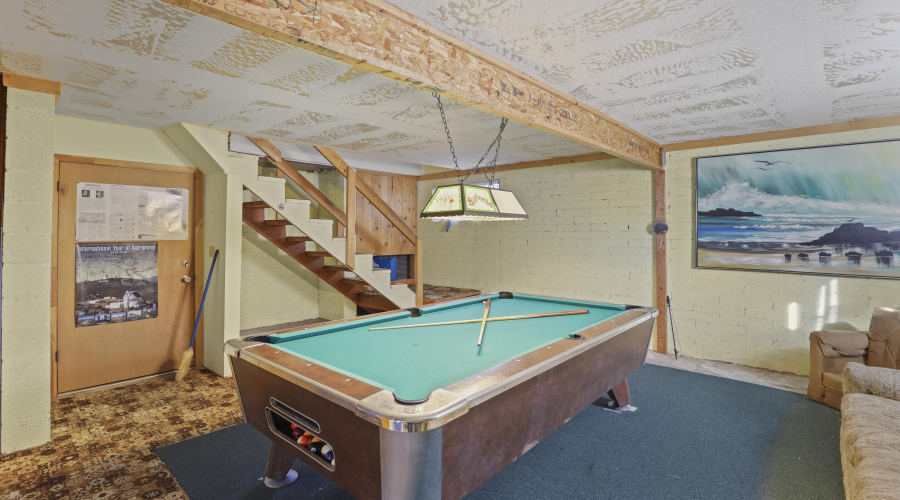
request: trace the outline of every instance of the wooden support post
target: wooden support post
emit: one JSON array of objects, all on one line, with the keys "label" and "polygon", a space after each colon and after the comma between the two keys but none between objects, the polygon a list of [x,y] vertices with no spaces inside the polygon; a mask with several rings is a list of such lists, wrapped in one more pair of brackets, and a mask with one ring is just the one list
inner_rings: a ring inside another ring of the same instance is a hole
[{"label": "wooden support post", "polygon": [[[666,234],[660,234],[655,236],[655,254],[656,274],[655,278],[656,300],[656,306],[660,313],[657,318],[656,341],[656,352],[667,354],[667,322],[668,312],[666,307],[667,289]],[[658,170],[653,173],[654,177],[654,192],[655,222],[665,222],[666,216],[665,187],[665,171]]]},{"label": "wooden support post", "polygon": [[417,236],[415,242],[416,244],[414,258],[414,269],[416,306],[424,306],[423,279],[423,243],[421,238]]},{"label": "wooden support post", "polygon": [[357,181],[357,172],[351,168],[347,170],[346,183],[346,214],[347,218],[346,231],[346,256],[344,262],[350,269],[355,269],[356,239],[356,214],[357,210],[356,203]]}]

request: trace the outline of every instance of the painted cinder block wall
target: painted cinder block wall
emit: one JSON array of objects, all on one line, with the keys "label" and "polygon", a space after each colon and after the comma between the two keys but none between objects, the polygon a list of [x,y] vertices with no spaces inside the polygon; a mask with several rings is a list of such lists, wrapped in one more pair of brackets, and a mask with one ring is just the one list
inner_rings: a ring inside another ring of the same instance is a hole
[{"label": "painted cinder block wall", "polygon": [[[446,222],[420,221],[418,226],[424,245],[424,274],[426,283],[479,289],[484,292],[505,291],[649,306],[654,306],[653,285],[653,238],[648,229],[652,221],[652,172],[621,160],[615,159],[593,162],[518,170],[497,173],[501,189],[513,190],[530,217],[525,221],[483,222],[456,222],[445,232]],[[456,178],[418,182],[418,204],[420,213],[435,186],[456,183]]]},{"label": "painted cinder block wall", "polygon": [[[695,186],[694,159],[698,157],[892,139],[900,139],[900,126],[849,132],[690,150],[668,153],[666,163],[666,186],[667,216],[670,227],[668,234],[668,287],[681,348],[684,355],[806,375],[809,370],[809,333],[819,329],[842,329],[867,330],[874,307],[900,307],[900,280],[701,269],[694,268],[694,192]],[[900,177],[900,164],[895,177],[884,182],[896,182]]]},{"label": "painted cinder block wall", "polygon": [[55,102],[55,95],[7,88],[4,204],[2,246],[2,318],[0,328],[0,455],[44,443],[50,439],[51,265],[51,249],[54,153],[53,129]]}]

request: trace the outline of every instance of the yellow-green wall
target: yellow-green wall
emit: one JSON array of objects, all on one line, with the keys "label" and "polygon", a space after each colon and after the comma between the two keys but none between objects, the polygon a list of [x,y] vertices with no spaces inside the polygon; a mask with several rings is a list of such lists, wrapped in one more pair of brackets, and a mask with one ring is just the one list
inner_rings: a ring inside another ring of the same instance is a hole
[{"label": "yellow-green wall", "polygon": [[[498,222],[453,222],[449,231],[445,231],[446,222],[419,220],[418,229],[424,244],[424,274],[426,283],[478,289],[484,292],[505,291],[649,306],[653,306],[653,238],[647,229],[652,221],[652,174],[648,171],[617,159],[612,160],[509,171],[498,174],[501,189],[512,190],[529,215],[529,220]],[[448,182],[444,179],[418,183],[419,212],[430,197],[433,187]]]}]

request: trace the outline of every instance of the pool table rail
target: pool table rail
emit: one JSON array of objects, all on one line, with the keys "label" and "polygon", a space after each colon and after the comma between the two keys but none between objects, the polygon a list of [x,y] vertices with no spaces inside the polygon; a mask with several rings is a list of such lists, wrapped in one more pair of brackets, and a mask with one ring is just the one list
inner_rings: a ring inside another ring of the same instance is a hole
[{"label": "pool table rail", "polygon": [[[632,308],[613,318],[579,332],[584,337],[580,340],[565,338],[489,369],[433,391],[424,403],[413,405],[400,403],[393,392],[278,349],[277,345],[250,340],[229,340],[224,349],[229,356],[244,360],[295,384],[355,413],[359,417],[387,430],[402,432],[423,432],[440,427],[465,414],[472,408],[500,393],[527,381],[608,340],[645,322],[652,322],[659,312],[653,307]],[[342,320],[318,326],[347,322]]]}]

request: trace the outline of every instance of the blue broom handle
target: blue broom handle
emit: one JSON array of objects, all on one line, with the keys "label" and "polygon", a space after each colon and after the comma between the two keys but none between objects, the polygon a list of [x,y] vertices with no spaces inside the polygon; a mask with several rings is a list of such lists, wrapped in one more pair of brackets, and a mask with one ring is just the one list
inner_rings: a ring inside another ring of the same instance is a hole
[{"label": "blue broom handle", "polygon": [[219,252],[218,248],[214,254],[214,256],[209,272],[207,280],[205,286],[200,306],[196,320],[194,326],[191,340],[189,348],[193,348],[198,327],[208,290],[211,280],[213,272]]}]

